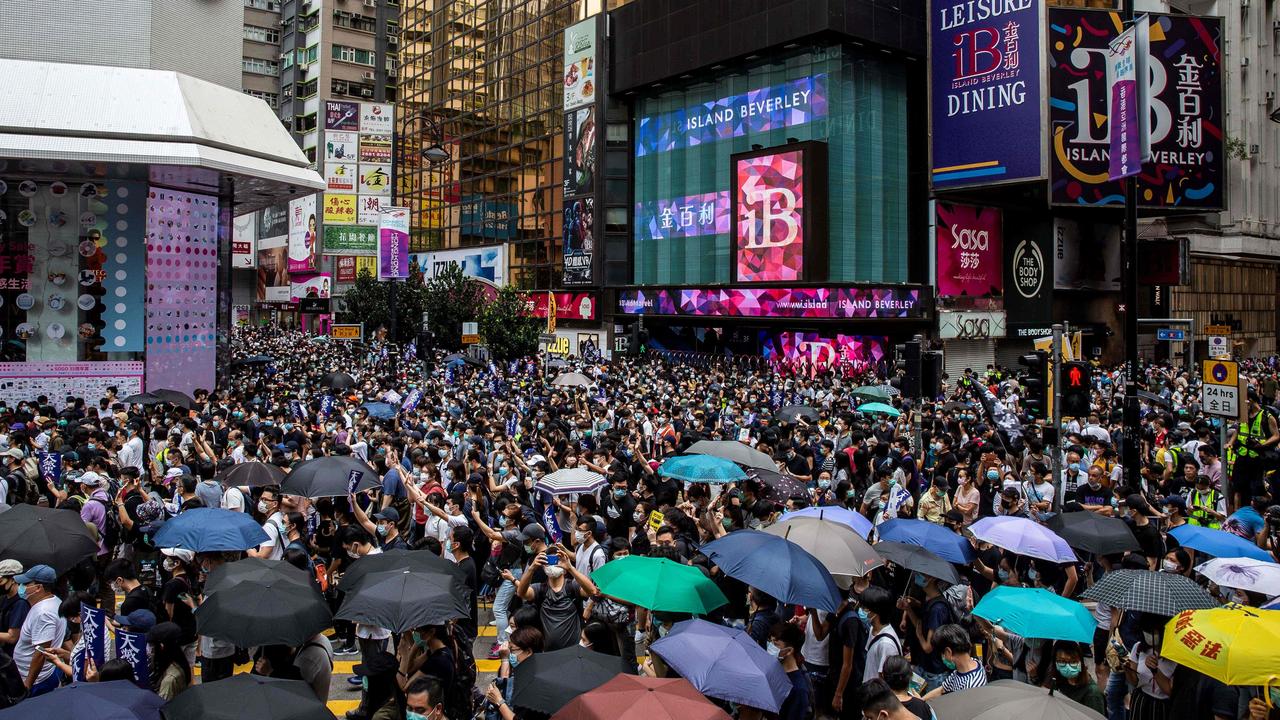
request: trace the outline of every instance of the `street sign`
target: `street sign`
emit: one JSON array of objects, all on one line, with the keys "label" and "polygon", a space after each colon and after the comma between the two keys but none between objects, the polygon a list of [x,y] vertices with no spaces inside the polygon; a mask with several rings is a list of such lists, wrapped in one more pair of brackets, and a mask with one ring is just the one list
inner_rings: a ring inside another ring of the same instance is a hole
[{"label": "street sign", "polygon": [[1230,356],[1229,337],[1221,335],[1213,335],[1208,337],[1208,352],[1209,356],[1214,358],[1228,356]]},{"label": "street sign", "polygon": [[1202,380],[1205,384],[1212,385],[1229,386],[1234,387],[1238,385],[1238,367],[1236,362],[1227,360],[1214,359],[1203,361],[1202,370]]},{"label": "street sign", "polygon": [[556,342],[557,336],[553,333],[543,333],[539,335],[539,342],[545,344],[554,343]]},{"label": "street sign", "polygon": [[337,340],[351,340],[358,341],[363,340],[363,324],[334,324],[330,326],[330,338]]},{"label": "street sign", "polygon": [[1228,325],[1208,325],[1203,328],[1203,333],[1207,335],[1211,335],[1230,336],[1232,333],[1232,328]]},{"label": "street sign", "polygon": [[1185,340],[1185,331],[1180,329],[1164,328],[1156,330],[1156,336],[1158,341],[1176,341],[1180,342]]},{"label": "street sign", "polygon": [[1236,418],[1240,412],[1240,391],[1238,386],[1211,384],[1207,383],[1202,386],[1202,409],[1208,414],[1231,418]]},{"label": "street sign", "polygon": [[480,343],[480,335],[465,333],[461,335],[461,342],[465,345],[474,345]]}]

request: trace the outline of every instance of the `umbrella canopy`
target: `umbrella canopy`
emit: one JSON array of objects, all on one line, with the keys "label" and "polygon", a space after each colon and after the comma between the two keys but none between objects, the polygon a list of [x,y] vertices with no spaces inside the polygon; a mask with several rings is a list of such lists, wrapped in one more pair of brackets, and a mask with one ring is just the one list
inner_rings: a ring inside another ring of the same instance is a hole
[{"label": "umbrella canopy", "polygon": [[547,491],[554,495],[568,495],[592,493],[609,484],[607,479],[602,474],[582,468],[565,468],[549,474],[541,478],[535,485],[535,489]]},{"label": "umbrella canopy", "polygon": [[356,493],[372,488],[382,486],[378,474],[371,466],[354,456],[329,456],[311,459],[298,464],[288,475],[281,485],[282,493],[312,498],[325,497],[346,497],[349,493],[348,487],[350,474],[358,471],[362,474],[355,488]]},{"label": "umbrella canopy", "polygon": [[784,514],[778,519],[782,521],[798,517],[813,517],[843,524],[853,529],[860,537],[867,538],[873,529],[871,521],[861,514],[839,506],[812,506]]},{"label": "umbrella canopy", "polygon": [[980,518],[968,528],[977,539],[1015,553],[1056,563],[1071,562],[1077,561],[1075,554],[1066,541],[1045,527],[1026,518],[1010,516]]},{"label": "umbrella canopy", "polygon": [[320,386],[336,390],[342,390],[356,387],[358,383],[355,378],[346,373],[340,372],[325,374],[320,381]]},{"label": "umbrella canopy", "polygon": [[303,681],[275,679],[255,674],[240,674],[218,681],[193,685],[164,706],[163,715],[166,720],[246,720],[250,718],[266,720],[314,720],[333,717],[325,704],[319,701],[311,687]]},{"label": "umbrella canopy", "polygon": [[1157,395],[1145,390],[1139,390],[1137,393],[1137,397],[1150,403],[1158,405],[1167,409],[1172,409],[1172,405],[1169,401],[1164,399]]},{"label": "umbrella canopy", "polygon": [[222,590],[235,587],[242,582],[267,582],[278,586],[283,583],[289,583],[301,587],[312,587],[312,576],[304,570],[282,560],[270,560],[258,558],[245,558],[240,560],[218,566],[209,573],[204,586],[205,595],[209,595]]},{"label": "umbrella canopy", "polygon": [[731,440],[701,440],[688,447],[687,454],[695,454],[710,455],[728,460],[749,468],[756,468],[776,472],[776,463],[767,455],[743,443]]},{"label": "umbrella canopy", "polygon": [[687,680],[678,678],[659,678],[619,675],[596,688],[575,698],[553,715],[553,720],[651,720],[664,717],[685,720],[730,720],[730,716],[708,700]]},{"label": "umbrella canopy", "polygon": [[966,403],[953,401],[947,403],[942,406],[942,411],[955,412],[965,412],[973,409],[973,407]]},{"label": "umbrella canopy", "polygon": [[696,567],[675,562],[667,559],[642,556],[628,556],[606,563],[590,575],[603,594],[652,611],[677,612],[704,615],[729,602],[722,591]]},{"label": "umbrella canopy", "polygon": [[799,418],[803,418],[808,422],[813,423],[818,421],[820,417],[819,412],[811,406],[803,405],[792,405],[781,408],[778,412],[778,419],[784,422],[795,423]]},{"label": "umbrella canopy", "polygon": [[864,402],[878,402],[885,403],[889,402],[891,398],[891,394],[885,387],[879,386],[862,386],[853,390],[852,394],[855,398]]},{"label": "umbrella canopy", "polygon": [[199,634],[223,639],[241,647],[280,644],[298,647],[332,624],[332,616],[325,600],[316,587],[298,585],[286,580],[267,580],[263,581],[243,581],[237,584],[233,592],[216,592],[209,594],[194,612]]},{"label": "umbrella canopy", "polygon": [[1161,651],[1163,657],[1214,678],[1227,685],[1275,685],[1280,662],[1280,611],[1256,609],[1232,604],[1222,608],[1183,611],[1170,620],[1165,629]]},{"label": "umbrella canopy", "polygon": [[1259,593],[1268,596],[1280,596],[1280,564],[1244,558],[1217,558],[1201,564],[1194,570],[1220,586]]},{"label": "umbrella canopy", "polygon": [[257,547],[271,538],[249,514],[218,508],[195,508],[181,513],[163,524],[153,537],[153,545],[162,548],[181,548],[197,552],[228,551],[241,551]]},{"label": "umbrella canopy", "polygon": [[167,402],[166,400],[148,392],[144,392],[125,397],[121,399],[121,403],[144,405],[155,405]]},{"label": "umbrella canopy", "polygon": [[511,704],[537,712],[552,714],[557,712],[575,698],[600,686],[620,674],[635,674],[635,666],[628,665],[620,657],[595,652],[575,645],[561,650],[538,653],[520,663],[514,670],[515,686]]},{"label": "umbrella canopy", "polygon": [[746,471],[748,478],[764,485],[766,489],[765,498],[779,503],[783,503],[792,496],[805,496],[808,488],[804,482],[788,474],[781,473],[776,470],[748,467]]},{"label": "umbrella canopy", "polygon": [[273,464],[264,462],[241,462],[233,465],[222,473],[216,478],[224,488],[235,486],[263,487],[281,484],[287,474],[282,469]]},{"label": "umbrella canopy", "polygon": [[1045,525],[1066,541],[1071,548],[1098,555],[1107,555],[1140,550],[1140,546],[1126,522],[1120,519],[1108,517],[1087,511],[1059,513],[1050,518]]},{"label": "umbrella canopy", "polygon": [[396,410],[391,404],[384,402],[367,402],[359,406],[363,409],[374,419],[387,420],[394,418],[396,414]]},{"label": "umbrella canopy", "polygon": [[559,375],[551,381],[552,386],[562,386],[566,387],[571,386],[584,387],[588,387],[592,384],[592,380],[584,374],[573,372],[567,372]]},{"label": "umbrella canopy", "polygon": [[349,589],[335,618],[386,628],[394,632],[404,632],[426,625],[441,625],[451,620],[470,617],[469,599],[465,590],[452,574],[426,572],[410,570],[391,571],[368,573],[359,582]]},{"label": "umbrella canopy", "polygon": [[452,575],[465,592],[465,573],[454,563],[440,556],[425,550],[419,551],[401,550],[397,549],[363,557],[354,562],[341,578],[341,587],[345,592],[355,588],[366,575],[373,573],[408,570],[431,573]]},{"label": "umbrella canopy", "polygon": [[1213,608],[1218,607],[1217,601],[1206,591],[1189,578],[1176,574],[1134,569],[1122,569],[1109,572],[1082,594],[1083,598],[1103,602],[1113,607],[1171,617],[1184,610]]},{"label": "umbrella canopy", "polygon": [[1272,559],[1269,553],[1248,540],[1226,531],[1186,524],[1169,530],[1169,535],[1178,541],[1181,546],[1193,549],[1217,558],[1249,558],[1268,562]]},{"label": "umbrella canopy", "polygon": [[823,563],[801,547],[778,536],[755,530],[738,530],[701,547],[703,553],[726,574],[765,592],[782,602],[835,612],[840,605],[841,593]]},{"label": "umbrella canopy", "polygon": [[117,680],[106,682],[82,682],[74,683],[37,697],[24,700],[18,705],[0,711],[0,720],[14,720],[41,718],[64,720],[160,720],[164,700],[150,690],[142,690],[130,680]]},{"label": "umbrella canopy", "polygon": [[0,557],[19,561],[25,567],[46,563],[61,573],[70,569],[87,557],[97,554],[98,546],[78,513],[26,504],[18,504],[0,514]]},{"label": "umbrella canopy", "polygon": [[558,369],[571,367],[571,365],[568,361],[557,358],[550,360],[547,364],[547,368],[552,369]]},{"label": "umbrella canopy", "polygon": [[460,353],[453,353],[444,357],[443,360],[446,364],[452,364],[456,362],[460,362],[482,368],[485,367],[485,363],[466,354]]},{"label": "umbrella canopy", "polygon": [[930,705],[939,720],[1071,720],[1104,720],[1104,716],[1089,708],[1050,690],[1015,680],[999,680],[978,688],[946,694],[930,701]]},{"label": "umbrella canopy", "polygon": [[955,567],[949,562],[923,547],[892,541],[880,541],[872,547],[887,560],[899,566],[926,576],[934,577],[954,585],[960,581],[960,577]]},{"label": "umbrella canopy", "polygon": [[194,399],[184,392],[172,389],[161,388],[147,391],[152,395],[172,405],[188,409],[192,409],[195,404]]},{"label": "umbrella canopy", "polygon": [[831,574],[853,577],[860,577],[885,564],[884,560],[865,540],[849,527],[831,520],[826,520],[813,517],[793,517],[771,525],[763,532],[781,537],[799,546],[818,559]]},{"label": "umbrella canopy", "polygon": [[727,483],[746,479],[747,475],[737,464],[729,460],[711,455],[694,454],[672,457],[663,462],[657,470],[660,475],[690,482]]},{"label": "umbrella canopy", "polygon": [[274,358],[267,355],[253,355],[233,362],[233,365],[244,365],[267,364],[274,362]]},{"label": "umbrella canopy", "polygon": [[880,402],[870,402],[857,407],[857,412],[868,414],[883,414],[892,417],[897,417],[901,415],[900,411],[887,404]]},{"label": "umbrella canopy", "polygon": [[972,613],[1023,637],[1071,641],[1083,643],[1092,642],[1097,625],[1092,613],[1081,603],[1065,598],[1041,588],[1018,588],[998,585],[974,607]]},{"label": "umbrella canopy", "polygon": [[967,539],[944,526],[923,520],[915,519],[893,519],[880,524],[877,536],[882,540],[893,541],[926,548],[943,559],[953,563],[966,564],[972,561],[975,555],[971,544]]},{"label": "umbrella canopy", "polygon": [[791,690],[790,682],[779,662],[765,651],[744,631],[697,619],[675,623],[666,637],[656,642],[649,648],[704,695],[775,713],[779,710]]}]

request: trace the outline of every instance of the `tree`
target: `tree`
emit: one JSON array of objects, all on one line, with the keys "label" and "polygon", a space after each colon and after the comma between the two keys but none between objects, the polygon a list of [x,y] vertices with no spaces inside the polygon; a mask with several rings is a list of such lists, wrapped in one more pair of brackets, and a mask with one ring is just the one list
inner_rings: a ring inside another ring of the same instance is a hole
[{"label": "tree", "polygon": [[499,290],[496,298],[483,306],[479,321],[479,330],[493,358],[501,361],[528,356],[537,352],[540,334],[546,322],[531,315],[529,299],[526,294],[510,286],[504,286]]},{"label": "tree", "polygon": [[[380,327],[390,328],[392,324],[392,281],[380,281],[366,270],[360,273],[352,287],[348,289],[344,297],[345,308],[344,319],[354,322],[363,323],[368,337]],[[426,305],[426,289],[420,280],[411,278],[407,281],[395,282],[394,299],[396,314],[396,334],[390,340],[396,343],[404,343],[413,338],[417,332],[421,315]]]},{"label": "tree", "polygon": [[464,274],[460,265],[456,263],[450,263],[425,283],[421,309],[415,318],[420,318],[422,312],[427,313],[430,328],[435,333],[439,347],[448,350],[457,350],[461,348],[462,323],[478,321],[484,303],[483,292],[480,283]]}]

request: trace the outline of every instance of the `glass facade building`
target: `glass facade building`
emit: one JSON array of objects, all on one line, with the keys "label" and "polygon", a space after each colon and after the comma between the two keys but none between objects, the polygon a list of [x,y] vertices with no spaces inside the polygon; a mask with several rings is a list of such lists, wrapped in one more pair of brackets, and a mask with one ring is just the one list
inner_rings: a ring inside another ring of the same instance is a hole
[{"label": "glass facade building", "polygon": [[832,282],[900,283],[908,280],[908,259],[905,251],[908,227],[907,73],[900,60],[843,46],[814,47],[737,72],[638,98],[635,106],[634,153],[633,283],[640,285],[701,285],[730,283],[731,154],[811,140],[827,143],[828,259],[827,279]]}]

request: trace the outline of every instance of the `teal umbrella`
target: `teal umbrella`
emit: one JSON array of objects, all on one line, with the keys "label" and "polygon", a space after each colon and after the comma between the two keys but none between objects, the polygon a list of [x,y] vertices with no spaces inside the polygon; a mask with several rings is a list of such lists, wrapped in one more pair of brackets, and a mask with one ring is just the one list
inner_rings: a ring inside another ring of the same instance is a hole
[{"label": "teal umbrella", "polygon": [[862,405],[857,408],[858,412],[867,414],[876,413],[886,414],[892,417],[898,417],[901,413],[891,406],[881,402],[870,402]]},{"label": "teal umbrella", "polygon": [[1086,643],[1092,642],[1096,626],[1095,618],[1084,605],[1040,588],[1020,588],[1004,586],[997,586],[974,607],[972,613],[1023,637],[1056,640],[1064,640]]},{"label": "teal umbrella", "polygon": [[746,473],[735,463],[726,459],[710,455],[684,455],[668,459],[659,466],[658,474],[689,482],[726,483],[748,479]]},{"label": "teal umbrella", "polygon": [[856,398],[870,402],[884,402],[890,400],[890,393],[882,387],[874,386],[861,386],[852,391],[852,395]]}]

